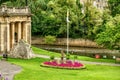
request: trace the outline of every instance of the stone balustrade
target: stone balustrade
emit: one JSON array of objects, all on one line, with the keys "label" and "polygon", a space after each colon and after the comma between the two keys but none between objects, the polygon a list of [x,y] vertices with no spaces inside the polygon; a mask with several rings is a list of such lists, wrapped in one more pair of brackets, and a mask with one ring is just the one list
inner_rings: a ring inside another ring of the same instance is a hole
[{"label": "stone balustrade", "polygon": [[9,7],[5,6],[7,5],[2,5],[0,8],[0,15],[3,15],[4,13],[11,14],[23,14],[21,15],[25,14],[29,14],[30,12],[30,10],[27,6],[22,8]]}]

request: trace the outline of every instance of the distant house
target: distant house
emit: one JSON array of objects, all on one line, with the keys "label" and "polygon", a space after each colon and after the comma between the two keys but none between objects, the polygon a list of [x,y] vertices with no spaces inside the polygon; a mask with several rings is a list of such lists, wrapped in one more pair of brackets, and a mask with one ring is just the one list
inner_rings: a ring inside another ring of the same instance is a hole
[{"label": "distant house", "polygon": [[108,5],[108,0],[80,0],[80,2],[83,6],[84,8],[84,4],[88,1],[90,1],[93,5],[93,6],[97,8],[101,11],[103,11]]},{"label": "distant house", "polygon": [[31,44],[31,13],[28,7],[21,8],[9,7],[8,8],[5,4],[1,6],[0,9],[0,53],[4,51],[10,52],[8,51],[12,50],[10,49],[13,48],[15,43],[19,42],[20,39],[22,39],[26,41],[27,43]]}]

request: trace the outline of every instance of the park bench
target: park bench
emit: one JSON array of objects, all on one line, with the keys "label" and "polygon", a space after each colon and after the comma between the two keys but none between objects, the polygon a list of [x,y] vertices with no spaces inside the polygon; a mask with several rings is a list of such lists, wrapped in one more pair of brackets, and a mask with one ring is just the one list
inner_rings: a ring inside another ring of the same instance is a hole
[{"label": "park bench", "polygon": [[120,58],[119,57],[115,59],[116,64],[117,63],[120,62]]}]

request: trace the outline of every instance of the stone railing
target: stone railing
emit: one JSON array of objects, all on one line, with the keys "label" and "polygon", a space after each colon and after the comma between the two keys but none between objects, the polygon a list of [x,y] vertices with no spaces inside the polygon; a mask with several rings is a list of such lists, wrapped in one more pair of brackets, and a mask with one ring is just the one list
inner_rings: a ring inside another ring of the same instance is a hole
[{"label": "stone railing", "polygon": [[[98,46],[97,43],[89,40],[81,39],[73,39],[69,38],[69,46],[83,47],[87,47],[96,48],[101,48],[101,46]],[[32,44],[35,45],[33,44],[42,45],[46,45],[47,43],[46,44],[44,38],[34,37],[32,37]],[[65,38],[57,38],[55,42],[53,43],[52,44],[52,45],[65,46],[67,45],[67,39]]]},{"label": "stone railing", "polygon": [[3,13],[12,14],[29,14],[30,12],[29,8],[27,7],[21,8],[9,7],[5,6],[7,5],[2,5],[0,8],[0,14],[5,14]]}]

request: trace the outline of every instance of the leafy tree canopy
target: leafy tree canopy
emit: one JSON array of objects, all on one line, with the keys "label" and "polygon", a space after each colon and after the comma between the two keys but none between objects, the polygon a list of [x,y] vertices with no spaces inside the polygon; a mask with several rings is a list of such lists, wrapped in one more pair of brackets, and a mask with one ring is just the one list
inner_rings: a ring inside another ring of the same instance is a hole
[{"label": "leafy tree canopy", "polygon": [[116,14],[120,14],[120,0],[109,0],[108,2],[110,10],[111,10],[111,14],[112,16],[116,16]]},{"label": "leafy tree canopy", "polygon": [[97,39],[96,40],[98,44],[103,45],[103,46],[108,48],[111,49],[116,49],[120,50],[120,15],[116,15],[116,16],[112,18],[111,16],[111,18],[105,25],[105,30],[99,34],[97,35]]}]

